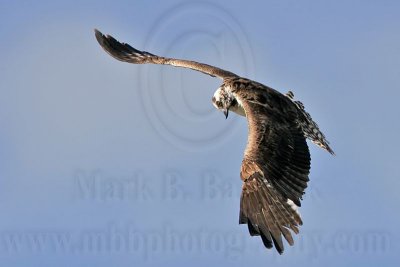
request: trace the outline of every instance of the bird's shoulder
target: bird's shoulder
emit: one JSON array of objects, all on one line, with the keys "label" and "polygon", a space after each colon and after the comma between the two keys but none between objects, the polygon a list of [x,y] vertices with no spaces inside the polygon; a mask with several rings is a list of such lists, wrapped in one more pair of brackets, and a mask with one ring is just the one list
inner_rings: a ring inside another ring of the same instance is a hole
[{"label": "bird's shoulder", "polygon": [[266,115],[270,119],[275,117],[279,120],[286,118],[294,120],[298,113],[297,107],[289,97],[270,87],[258,82],[248,79],[239,77],[224,80],[224,85],[230,89],[233,94],[243,106],[247,113],[250,114]]}]

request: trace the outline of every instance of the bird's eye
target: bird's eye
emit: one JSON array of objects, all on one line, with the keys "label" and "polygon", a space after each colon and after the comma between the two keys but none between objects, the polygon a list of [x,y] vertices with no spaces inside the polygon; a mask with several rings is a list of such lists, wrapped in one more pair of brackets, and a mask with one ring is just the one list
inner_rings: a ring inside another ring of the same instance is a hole
[{"label": "bird's eye", "polygon": [[220,101],[216,101],[216,104],[218,107],[222,107],[222,102]]}]

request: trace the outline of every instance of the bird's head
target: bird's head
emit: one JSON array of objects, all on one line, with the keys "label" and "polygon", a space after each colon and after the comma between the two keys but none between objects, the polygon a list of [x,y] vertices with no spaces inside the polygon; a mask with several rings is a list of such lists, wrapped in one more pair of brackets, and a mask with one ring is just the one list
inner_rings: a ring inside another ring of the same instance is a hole
[{"label": "bird's head", "polygon": [[236,99],[229,89],[228,91],[224,86],[222,86],[217,89],[212,98],[212,102],[215,108],[222,111],[227,119],[229,112],[230,108],[237,106],[237,102]]}]

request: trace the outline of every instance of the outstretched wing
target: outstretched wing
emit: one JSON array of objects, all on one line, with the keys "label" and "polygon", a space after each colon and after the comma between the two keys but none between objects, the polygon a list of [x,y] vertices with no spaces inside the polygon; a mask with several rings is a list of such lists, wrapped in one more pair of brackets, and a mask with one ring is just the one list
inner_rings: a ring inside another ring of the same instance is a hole
[{"label": "outstretched wing", "polygon": [[251,235],[260,235],[266,247],[270,248],[274,245],[278,252],[282,253],[284,249],[282,239],[282,234],[289,244],[293,245],[293,239],[289,229],[298,234],[298,227],[303,223],[297,211],[302,196],[307,185],[310,166],[310,156],[307,144],[301,128],[296,122],[297,110],[293,103],[286,97],[271,88],[243,79],[234,79],[231,83],[232,92],[244,108],[249,125],[248,141],[241,169],[241,178],[244,182],[242,190],[239,224],[247,223]]},{"label": "outstretched wing", "polygon": [[148,64],[146,63],[159,64],[171,65],[173,66],[187,68],[202,72],[211,76],[216,77],[223,79],[231,77],[238,77],[237,75],[231,72],[209,65],[193,61],[170,58],[162,57],[155,55],[145,51],[140,51],[125,43],[121,43],[109,35],[104,35],[99,31],[95,28],[95,35],[97,40],[103,49],[109,54],[116,59],[125,62],[136,64]]}]

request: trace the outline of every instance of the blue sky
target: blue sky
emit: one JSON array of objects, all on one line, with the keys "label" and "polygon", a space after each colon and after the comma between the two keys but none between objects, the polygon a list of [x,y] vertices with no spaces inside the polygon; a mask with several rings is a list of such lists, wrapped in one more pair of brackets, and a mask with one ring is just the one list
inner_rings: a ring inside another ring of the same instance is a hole
[{"label": "blue sky", "polygon": [[[240,1],[42,1],[0,1],[0,125],[0,266],[7,266],[185,266],[203,266],[207,264],[226,266],[253,265],[296,266],[397,266],[399,259],[399,181],[398,107],[400,67],[400,4],[396,1],[255,1],[245,4]],[[268,85],[282,92],[293,90],[296,99],[301,100],[332,144],[337,156],[333,157],[311,144],[312,162],[309,187],[300,210],[304,223],[293,247],[287,245],[284,255],[265,250],[260,239],[248,236],[247,227],[238,225],[239,200],[241,185],[239,171],[247,136],[247,121],[232,114],[228,120],[211,106],[211,97],[221,81],[196,72],[160,66],[133,66],[116,61],[101,50],[94,37],[94,27],[138,48],[166,56],[186,58],[213,64]]]}]

